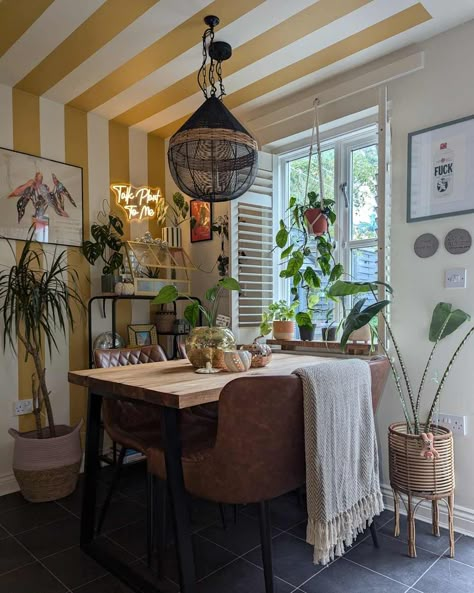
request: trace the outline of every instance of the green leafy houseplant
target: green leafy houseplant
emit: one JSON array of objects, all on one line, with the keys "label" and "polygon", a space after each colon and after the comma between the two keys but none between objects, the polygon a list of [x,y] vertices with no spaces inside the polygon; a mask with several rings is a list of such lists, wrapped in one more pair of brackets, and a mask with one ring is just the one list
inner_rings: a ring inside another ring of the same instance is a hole
[{"label": "green leafy houseplant", "polygon": [[[3,320],[3,345],[4,349],[9,345],[16,353],[18,341],[24,346],[25,360],[33,359],[34,371],[32,378],[33,411],[38,439],[57,436],[50,396],[46,381],[46,369],[41,355],[43,344],[46,343],[50,356],[58,347],[57,338],[59,334],[64,335],[68,324],[74,329],[73,306],[83,309],[84,305],[79,293],[74,287],[78,279],[77,271],[67,263],[67,251],[55,252],[48,259],[48,267],[43,267],[42,261],[47,257],[42,247],[33,241],[33,232],[30,232],[17,263],[0,271],[0,310]],[[49,428],[44,429],[41,424],[41,416],[45,412]],[[15,262],[15,249],[11,242],[7,240]]]},{"label": "green leafy houseplant", "polygon": [[217,259],[217,266],[218,272],[221,277],[224,277],[228,275],[229,265],[229,256],[226,254],[225,245],[229,238],[229,222],[228,215],[226,214],[222,216],[219,216],[212,226],[212,232],[216,232],[220,240],[220,252]]},{"label": "green leafy houseplant", "polygon": [[175,192],[172,197],[172,203],[168,205],[167,216],[172,226],[176,228],[180,226],[186,219],[188,215],[190,207],[188,203],[180,192]]},{"label": "green leafy houseplant", "polygon": [[280,300],[280,301],[273,303],[268,307],[268,311],[263,311],[260,327],[260,334],[257,339],[264,337],[272,331],[274,321],[292,321],[296,319],[299,302],[295,301],[289,304],[284,300]]},{"label": "green leafy houseplant", "polygon": [[191,303],[184,309],[184,317],[194,329],[198,324],[200,311],[201,312],[208,326],[213,327],[215,326],[218,309],[219,300],[224,290],[235,291],[241,290],[239,284],[234,278],[228,277],[224,277],[219,280],[216,285],[206,291],[206,299],[210,305],[207,306],[200,304],[186,295],[180,295],[175,286],[169,285],[162,288],[152,302],[153,304],[162,305],[174,302],[179,296],[183,296],[189,299]]},{"label": "green leafy houseplant", "polygon": [[108,275],[112,274],[121,268],[123,264],[123,255],[121,252],[124,244],[121,238],[124,234],[123,229],[123,222],[119,217],[111,214],[106,215],[103,211],[99,216],[106,217],[108,221],[101,225],[99,221],[91,226],[91,234],[92,240],[83,241],[82,251],[89,264],[94,265],[97,260],[101,259],[104,265],[102,271],[104,275]]},{"label": "green leafy houseplant", "polygon": [[406,366],[405,361],[384,310],[390,304],[388,300],[377,300],[376,293],[381,283],[389,294],[393,294],[391,287],[386,284],[378,282],[366,283],[360,282],[338,281],[330,288],[333,296],[341,297],[366,293],[371,293],[375,299],[374,303],[364,307],[366,299],[359,300],[346,317],[341,345],[344,348],[350,333],[368,323],[380,313],[382,322],[384,323],[395,352],[396,358],[392,359],[383,341],[379,342],[389,361],[407,425],[407,432],[418,435],[422,432],[428,432],[443,389],[454,362],[474,331],[474,327],[470,328],[457,347],[449,360],[435,393],[425,421],[421,419],[420,407],[426,383],[426,378],[436,350],[440,342],[455,331],[466,322],[470,320],[470,316],[460,309],[453,309],[452,304],[440,302],[436,306],[433,312],[429,329],[428,339],[433,345],[425,366],[417,392],[413,389]]}]

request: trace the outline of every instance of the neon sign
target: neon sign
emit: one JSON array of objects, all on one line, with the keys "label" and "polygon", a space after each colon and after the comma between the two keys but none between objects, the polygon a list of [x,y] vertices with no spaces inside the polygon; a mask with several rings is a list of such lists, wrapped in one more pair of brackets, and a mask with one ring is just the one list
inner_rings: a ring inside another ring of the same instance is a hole
[{"label": "neon sign", "polygon": [[134,187],[130,184],[122,183],[124,184],[114,184],[110,186],[115,195],[117,204],[126,212],[128,222],[136,221],[140,221],[157,217],[162,212],[165,204],[160,188],[151,188],[147,186]]}]

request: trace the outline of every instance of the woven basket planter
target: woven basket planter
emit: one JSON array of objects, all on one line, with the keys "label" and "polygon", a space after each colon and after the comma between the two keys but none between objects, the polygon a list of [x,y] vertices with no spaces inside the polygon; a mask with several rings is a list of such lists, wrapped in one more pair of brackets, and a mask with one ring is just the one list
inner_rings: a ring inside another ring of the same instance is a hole
[{"label": "woven basket planter", "polygon": [[23,495],[29,502],[44,502],[56,500],[66,497],[74,491],[77,484],[82,455],[80,436],[82,421],[74,428],[62,425],[56,426],[57,437],[37,439],[35,430],[24,434],[10,428],[9,433],[15,440],[13,463],[13,470]]},{"label": "woven basket planter", "polygon": [[439,457],[430,459],[420,456],[422,449],[422,439],[418,435],[406,434],[406,423],[393,423],[389,428],[389,454],[390,480],[392,488],[403,493],[424,498],[437,499],[446,497],[453,493],[455,486],[453,434],[449,429],[441,426],[431,426],[431,431],[434,436],[434,448],[438,451]]},{"label": "woven basket planter", "polygon": [[175,326],[176,314],[172,311],[167,311],[161,310],[156,313],[156,325],[157,333],[160,334],[172,333],[175,329],[174,324]]}]

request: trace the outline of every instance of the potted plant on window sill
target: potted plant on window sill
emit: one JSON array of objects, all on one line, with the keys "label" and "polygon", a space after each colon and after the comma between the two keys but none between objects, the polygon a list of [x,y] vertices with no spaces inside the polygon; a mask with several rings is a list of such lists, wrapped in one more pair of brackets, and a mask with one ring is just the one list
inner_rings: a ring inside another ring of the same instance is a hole
[{"label": "potted plant on window sill", "polygon": [[[364,308],[365,298],[357,302],[346,317],[341,344],[344,349],[352,331],[366,325],[380,313],[379,322],[384,323],[396,357],[388,352],[383,341],[378,342],[389,361],[405,420],[391,424],[389,428],[389,445],[390,479],[394,494],[396,516],[395,535],[399,535],[399,497],[401,493],[408,494],[409,556],[416,556],[414,531],[415,527],[414,510],[412,506],[412,497],[426,498],[432,501],[433,513],[433,533],[439,536],[438,511],[438,500],[447,499],[450,534],[450,555],[454,556],[453,510],[454,500],[454,456],[452,431],[447,427],[433,423],[433,416],[454,363],[474,331],[474,326],[469,329],[450,357],[442,376],[436,387],[430,406],[422,410],[422,402],[427,382],[428,373],[436,351],[441,341],[470,319],[470,315],[459,309],[453,309],[452,304],[440,302],[434,307],[428,334],[432,347],[420,380],[418,390],[414,390],[399,346],[384,311],[390,301],[377,299],[376,294],[380,282],[364,283],[339,281],[331,288],[334,296],[343,296],[371,292],[376,302]],[[392,289],[385,284],[388,293],[392,295]]]},{"label": "potted plant on window sill", "polygon": [[[67,264],[67,254],[65,250],[47,257],[49,267],[43,267],[46,255],[42,247],[32,241],[34,232],[30,232],[17,263],[10,268],[0,271],[0,311],[4,323],[3,348],[11,347],[17,353],[17,343],[21,343],[25,353],[25,361],[32,360],[34,365],[32,380],[33,413],[35,420],[36,430],[24,434],[10,428],[9,432],[15,440],[13,462],[14,473],[24,497],[31,502],[41,502],[59,499],[69,495],[76,487],[82,455],[79,431],[82,422],[75,427],[55,424],[42,353],[42,349],[45,342],[51,357],[54,350],[58,350],[58,335],[64,335],[68,324],[73,332],[74,324],[72,306],[84,307],[80,294],[75,288],[78,278],[77,272]],[[14,246],[7,240],[14,258],[15,254]],[[47,419],[47,427],[42,424],[42,417]]]},{"label": "potted plant on window sill", "polygon": [[[121,251],[124,245],[122,238],[124,234],[123,229],[123,222],[118,216],[111,214],[107,214],[104,209],[98,216],[98,222],[91,225],[91,235],[92,239],[84,241],[82,247],[82,252],[89,263],[93,265],[100,259],[103,263],[101,282],[101,291],[104,293],[114,293],[115,285],[119,280],[118,272],[122,268],[123,262],[123,255]],[[105,218],[106,222],[101,223]]]},{"label": "potted plant on window sill", "polygon": [[172,248],[181,248],[182,244],[182,232],[180,226],[184,223],[188,216],[190,208],[188,203],[180,192],[175,192],[172,197],[172,204],[168,204],[167,210],[165,213],[170,225],[162,228],[162,239],[167,242],[168,246]]},{"label": "potted plant on window sill", "polygon": [[[190,300],[190,304],[184,310],[184,317],[192,328],[186,339],[186,354],[192,365],[196,368],[204,368],[209,361],[212,367],[225,369],[224,358],[224,352],[236,350],[235,337],[229,328],[216,326],[216,321],[220,297],[224,291],[239,291],[240,287],[237,281],[230,277],[220,278],[215,286],[207,290],[206,295],[209,306],[203,305],[186,295],[180,295],[175,287],[170,285],[163,287],[151,303],[161,305],[172,303],[180,296],[184,296]],[[208,325],[201,327],[197,326],[201,313]]]}]

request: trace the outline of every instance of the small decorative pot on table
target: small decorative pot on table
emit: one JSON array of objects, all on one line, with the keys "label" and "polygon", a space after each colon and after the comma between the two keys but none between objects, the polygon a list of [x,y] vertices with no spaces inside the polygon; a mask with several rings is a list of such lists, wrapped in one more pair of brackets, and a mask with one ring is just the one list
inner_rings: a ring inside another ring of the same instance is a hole
[{"label": "small decorative pot on table", "polygon": [[224,353],[236,350],[236,344],[234,336],[230,329],[221,327],[194,327],[186,338],[186,353],[189,360],[195,368],[205,368],[207,362],[210,362],[213,368],[225,369]]},{"label": "small decorative pot on table", "polygon": [[399,536],[400,530],[399,514],[400,506],[400,499],[405,495],[407,499],[408,541],[408,552],[411,557],[416,557],[415,513],[419,503],[414,503],[415,498],[430,500],[432,504],[432,526],[434,535],[439,536],[439,501],[444,500],[447,504],[448,513],[450,548],[450,556],[454,558],[454,526],[453,519],[455,480],[454,467],[454,452],[452,432],[446,427],[432,425],[428,434],[417,435],[407,433],[407,423],[399,422],[390,425],[388,438],[389,452],[390,481],[394,496],[395,518],[395,536]]},{"label": "small decorative pot on table", "polygon": [[244,350],[250,352],[251,356],[251,368],[259,368],[264,367],[269,364],[272,358],[272,351],[269,345],[255,342],[254,343],[240,346],[240,350]]}]

